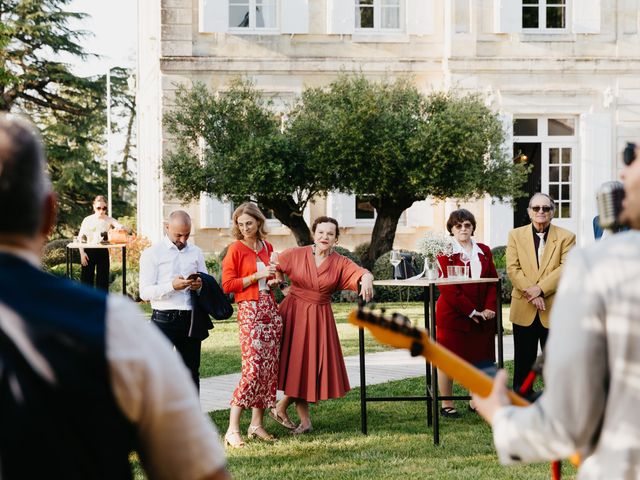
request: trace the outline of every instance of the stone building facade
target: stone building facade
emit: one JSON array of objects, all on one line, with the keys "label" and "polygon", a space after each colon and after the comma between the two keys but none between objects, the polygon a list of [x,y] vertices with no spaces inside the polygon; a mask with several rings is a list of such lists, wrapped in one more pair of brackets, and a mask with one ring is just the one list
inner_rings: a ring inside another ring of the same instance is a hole
[{"label": "stone building facade", "polygon": [[[596,212],[595,193],[601,182],[617,178],[621,166],[620,155],[626,141],[640,141],[640,0],[139,0],[139,61],[138,70],[139,139],[139,230],[154,240],[161,235],[163,218],[181,204],[166,192],[161,169],[161,157],[171,146],[162,125],[162,115],[172,107],[176,86],[202,82],[215,91],[223,91],[234,76],[247,76],[280,106],[293,101],[306,86],[326,85],[341,71],[356,71],[374,79],[410,76],[422,91],[454,88],[462,92],[482,92],[487,105],[500,114],[508,134],[508,148],[517,162],[525,160],[534,165],[527,188],[550,193],[559,202],[555,223],[576,232],[580,244],[592,241],[591,221]],[[306,214],[308,221],[322,213],[336,217],[345,228],[340,239],[348,249],[369,239],[374,215],[364,200],[336,192],[314,203]],[[228,230],[232,204],[204,197],[199,202],[186,206],[195,220],[193,238],[206,252],[218,251],[231,241]],[[416,242],[427,230],[443,230],[449,212],[459,204],[454,199],[438,203],[427,200],[415,203],[402,217],[394,243],[397,248],[415,249]],[[465,204],[478,218],[477,238],[492,246],[505,245],[508,231],[523,222],[522,204],[514,208],[487,200]],[[277,249],[295,245],[291,233],[276,220],[270,220],[271,239]]]}]

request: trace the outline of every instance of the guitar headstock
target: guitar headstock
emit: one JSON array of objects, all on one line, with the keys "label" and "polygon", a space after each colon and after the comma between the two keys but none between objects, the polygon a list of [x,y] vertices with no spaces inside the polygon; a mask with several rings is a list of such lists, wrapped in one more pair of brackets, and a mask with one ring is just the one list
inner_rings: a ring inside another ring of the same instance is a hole
[{"label": "guitar headstock", "polygon": [[378,313],[366,308],[353,309],[348,318],[349,322],[357,326],[368,329],[379,342],[398,348],[405,348],[410,349],[413,356],[421,354],[422,345],[429,339],[426,330],[412,326],[411,322],[408,317],[396,312],[389,316],[383,310]]}]

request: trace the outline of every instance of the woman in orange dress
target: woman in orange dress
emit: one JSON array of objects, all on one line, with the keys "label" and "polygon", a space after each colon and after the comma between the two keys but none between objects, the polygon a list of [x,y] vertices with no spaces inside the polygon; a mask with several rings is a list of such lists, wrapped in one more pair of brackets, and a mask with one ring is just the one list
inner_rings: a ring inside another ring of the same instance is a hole
[{"label": "woman in orange dress", "polygon": [[[338,221],[329,217],[319,217],[312,225],[314,245],[289,249],[279,255],[278,270],[288,275],[292,284],[285,299],[279,306],[284,323],[279,372],[279,389],[284,391],[285,395],[269,413],[271,417],[296,434],[306,433],[312,430],[308,402],[343,397],[350,388],[331,305],[331,295],[338,290],[357,290],[358,281],[362,281],[360,295],[368,302],[373,296],[373,274],[332,250],[339,237]],[[287,415],[287,409],[294,401],[301,423],[296,427]]]},{"label": "woman in orange dress", "polygon": [[279,353],[282,329],[282,320],[277,310],[274,296],[270,289],[270,284],[275,281],[275,265],[270,265],[270,257],[273,247],[264,240],[266,234],[265,225],[266,219],[257,206],[251,203],[244,203],[234,211],[232,233],[238,240],[231,244],[223,261],[222,284],[225,293],[234,293],[234,298],[238,305],[237,315],[242,356],[242,368],[241,379],[232,396],[229,426],[224,438],[226,444],[234,448],[241,448],[245,445],[240,432],[240,419],[243,409],[252,408],[252,419],[248,431],[248,437],[269,441],[275,440],[263,427],[264,409],[274,407],[276,398]]}]

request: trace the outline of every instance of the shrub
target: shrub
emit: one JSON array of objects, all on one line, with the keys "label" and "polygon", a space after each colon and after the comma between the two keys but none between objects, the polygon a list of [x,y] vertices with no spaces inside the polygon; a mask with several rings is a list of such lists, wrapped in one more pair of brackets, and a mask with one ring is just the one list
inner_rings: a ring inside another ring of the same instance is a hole
[{"label": "shrub", "polygon": [[357,257],[362,261],[363,257],[364,258],[368,251],[370,246],[370,242],[366,242],[358,245],[354,248],[354,252]]},{"label": "shrub", "polygon": [[216,254],[212,254],[205,257],[205,263],[208,271],[210,275],[214,276],[219,284],[221,281],[221,269],[222,271],[221,259]]},{"label": "shrub", "polygon": [[[52,274],[56,276],[62,277],[66,277],[66,263],[61,263],[63,264],[58,264],[48,268],[47,271]],[[72,271],[72,278],[77,281],[81,280],[80,279],[80,268],[76,264]]]},{"label": "shrub", "polygon": [[502,270],[506,269],[506,246],[499,246],[492,249],[491,250],[493,257],[494,264],[497,269],[502,269]]},{"label": "shrub", "polygon": [[[423,301],[424,295],[423,289],[414,287],[391,287],[375,286],[375,301],[381,302],[402,301]],[[375,279],[380,280],[393,278],[393,267],[390,262],[390,251],[379,257],[374,263],[373,274]],[[424,267],[424,258],[416,252],[404,250],[399,251],[412,254],[412,265],[416,274],[422,271]]]},{"label": "shrub", "polygon": [[[49,270],[54,266],[62,264],[62,265],[66,264],[66,245],[72,241],[71,239],[61,238],[62,239],[57,239],[47,243],[43,250],[42,264],[45,270]],[[79,263],[80,261],[79,253],[78,249],[72,249],[72,258],[75,263]]]},{"label": "shrub", "polygon": [[220,253],[219,256],[219,257],[220,262],[221,264],[225,257],[229,247],[229,245],[228,245],[224,247]]},{"label": "shrub", "polygon": [[510,304],[511,298],[512,284],[506,272],[506,246],[499,246],[492,249],[493,261],[499,276],[502,280],[501,285],[501,300],[503,304]]},{"label": "shrub", "polygon": [[[127,269],[135,270],[139,270],[139,261],[142,251],[151,245],[150,241],[145,237],[132,236],[126,246]],[[122,262],[122,252],[120,248],[110,249],[110,256],[112,264]]]},{"label": "shrub", "polygon": [[[137,302],[141,301],[139,290],[139,274],[138,270],[131,270],[127,269],[127,274],[126,291],[128,296],[133,300]],[[122,274],[120,269],[120,272],[114,275],[114,280],[110,284],[109,291],[113,293],[122,293]]]},{"label": "shrub", "polygon": [[333,247],[333,248],[335,252],[348,258],[357,264],[357,265],[362,266],[362,263],[360,258],[354,253],[343,247],[337,246]]}]

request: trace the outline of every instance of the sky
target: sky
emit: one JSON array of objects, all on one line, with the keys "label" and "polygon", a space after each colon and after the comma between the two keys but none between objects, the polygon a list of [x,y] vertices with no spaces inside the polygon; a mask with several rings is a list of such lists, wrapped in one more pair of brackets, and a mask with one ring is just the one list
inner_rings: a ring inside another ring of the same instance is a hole
[{"label": "sky", "polygon": [[137,15],[137,0],[74,0],[67,6],[66,11],[82,12],[91,15],[81,21],[72,23],[70,28],[92,32],[82,42],[87,52],[101,55],[100,59],[92,58],[82,61],[70,58],[64,59],[73,65],[73,72],[81,76],[86,76],[105,73],[110,66],[116,66],[135,67],[136,57]]}]

